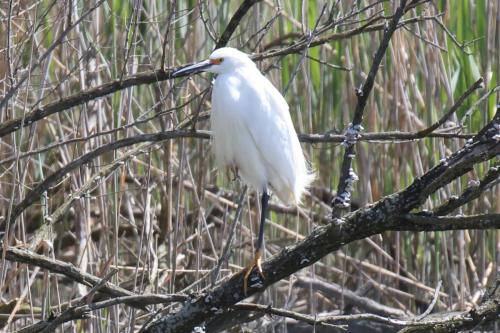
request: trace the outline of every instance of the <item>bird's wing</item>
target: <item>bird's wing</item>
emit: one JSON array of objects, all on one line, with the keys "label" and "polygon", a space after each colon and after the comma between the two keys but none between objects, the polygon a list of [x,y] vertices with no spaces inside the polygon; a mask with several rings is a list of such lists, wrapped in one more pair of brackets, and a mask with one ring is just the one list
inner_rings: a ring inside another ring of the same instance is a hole
[{"label": "bird's wing", "polygon": [[289,112],[288,105],[278,90],[264,77],[257,71],[248,77],[244,89],[240,89],[240,101],[250,106],[246,112],[242,112],[241,116],[253,139],[255,144],[266,164],[270,182],[279,198],[285,202],[298,201],[296,187],[297,178],[307,174],[304,158]]}]

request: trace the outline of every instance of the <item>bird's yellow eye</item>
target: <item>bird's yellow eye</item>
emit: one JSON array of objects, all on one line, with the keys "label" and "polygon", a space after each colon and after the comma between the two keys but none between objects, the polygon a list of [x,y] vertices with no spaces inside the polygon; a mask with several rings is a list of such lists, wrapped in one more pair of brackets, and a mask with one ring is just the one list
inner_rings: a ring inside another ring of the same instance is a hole
[{"label": "bird's yellow eye", "polygon": [[213,64],[217,65],[221,64],[224,60],[224,58],[218,58],[214,59],[210,59],[210,63]]}]

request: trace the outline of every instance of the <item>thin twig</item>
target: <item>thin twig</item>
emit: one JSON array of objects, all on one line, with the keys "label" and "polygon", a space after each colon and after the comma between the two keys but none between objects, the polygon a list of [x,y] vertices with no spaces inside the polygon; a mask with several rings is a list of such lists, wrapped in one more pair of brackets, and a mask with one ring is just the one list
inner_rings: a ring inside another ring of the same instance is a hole
[{"label": "thin twig", "polygon": [[455,103],[438,121],[427,128],[423,130],[417,132],[418,135],[425,136],[432,132],[442,125],[450,118],[452,114],[454,114],[470,95],[476,90],[482,87],[483,82],[483,78],[480,78],[475,82],[457,99]]},{"label": "thin twig", "polygon": [[218,278],[222,265],[228,261],[230,256],[230,251],[232,243],[234,238],[234,234],[239,221],[240,216],[244,205],[244,201],[248,188],[247,184],[243,188],[238,201],[238,205],[232,225],[229,233],[227,237],[226,243],[223,250],[216,267],[212,272],[212,285],[213,287]]},{"label": "thin twig", "polygon": [[425,311],[420,315],[415,317],[415,321],[419,321],[423,319],[429,315],[432,311],[434,307],[437,302],[439,296],[439,292],[442,285],[442,280],[439,280],[437,285],[431,302]]},{"label": "thin twig", "polygon": [[166,46],[169,40],[168,38],[170,33],[170,28],[172,24],[175,13],[176,6],[177,4],[177,0],[173,0],[170,4],[171,11],[170,11],[166,24],[166,28],[163,40],[162,47],[162,54],[161,58],[160,67],[161,69],[165,70],[166,49]]},{"label": "thin twig", "polygon": [[80,17],[77,21],[66,28],[56,39],[39,59],[36,63],[31,66],[29,71],[19,80],[15,86],[11,87],[2,100],[0,100],[0,112],[6,105],[6,104],[19,88],[29,77],[35,69],[39,67],[42,62],[46,59],[59,44],[61,44],[68,34],[85,19],[106,0],[100,0]]}]

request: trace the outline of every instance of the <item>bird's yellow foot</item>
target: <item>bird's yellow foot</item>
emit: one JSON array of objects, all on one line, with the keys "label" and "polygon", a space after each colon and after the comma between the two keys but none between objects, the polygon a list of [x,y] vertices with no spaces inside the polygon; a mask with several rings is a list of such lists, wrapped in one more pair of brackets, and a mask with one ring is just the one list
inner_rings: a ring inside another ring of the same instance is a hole
[{"label": "bird's yellow foot", "polygon": [[[247,295],[248,285],[248,281],[250,278],[251,285],[250,283],[250,287],[258,287],[262,286],[262,282],[265,278],[262,268],[261,263],[261,255],[259,250],[255,251],[255,256],[253,261],[251,265],[250,265],[244,269],[245,273],[244,278],[244,293],[245,297]],[[251,278],[251,274],[253,271],[255,267],[260,277],[255,277]]]}]

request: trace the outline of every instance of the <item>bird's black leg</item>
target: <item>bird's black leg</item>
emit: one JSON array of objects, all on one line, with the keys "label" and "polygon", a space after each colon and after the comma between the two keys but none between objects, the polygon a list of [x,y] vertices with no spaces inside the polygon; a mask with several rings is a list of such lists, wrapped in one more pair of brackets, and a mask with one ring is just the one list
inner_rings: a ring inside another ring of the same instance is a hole
[{"label": "bird's black leg", "polygon": [[260,222],[258,239],[256,251],[261,251],[263,247],[264,235],[264,230],[268,207],[269,196],[266,189],[265,187],[261,198],[261,211]]},{"label": "bird's black leg", "polygon": [[256,267],[261,277],[264,279],[264,276],[261,265],[261,257],[263,249],[264,233],[265,223],[267,215],[268,207],[269,195],[264,187],[263,192],[261,199],[261,214],[260,218],[259,231],[257,243],[254,259],[251,265],[247,267],[246,272],[244,278],[244,291],[246,296],[248,284],[247,280],[250,276],[252,271],[254,267]]}]

